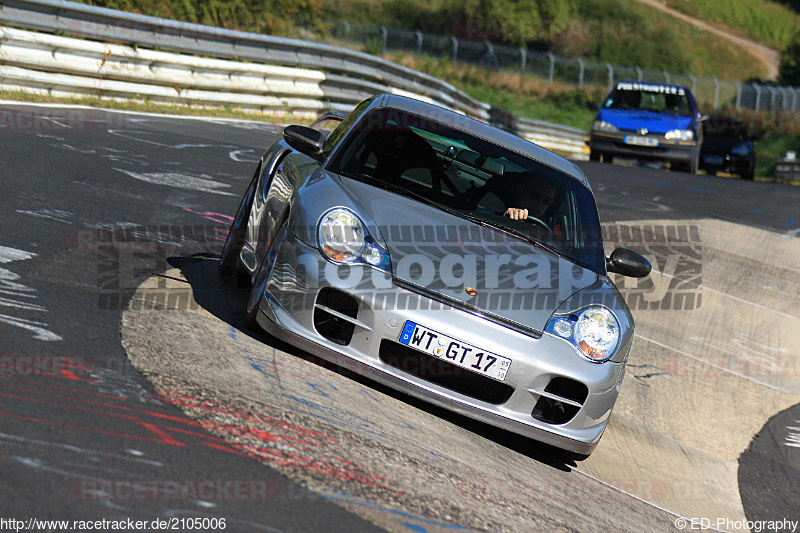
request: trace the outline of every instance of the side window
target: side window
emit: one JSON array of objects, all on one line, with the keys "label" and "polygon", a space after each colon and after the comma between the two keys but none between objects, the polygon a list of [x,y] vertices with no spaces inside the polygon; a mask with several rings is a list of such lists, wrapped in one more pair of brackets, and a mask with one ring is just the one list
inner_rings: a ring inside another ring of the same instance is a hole
[{"label": "side window", "polygon": [[329,152],[332,150],[344,134],[369,105],[373,102],[374,98],[370,98],[359,104],[327,137],[324,144],[324,151]]},{"label": "side window", "polygon": [[337,127],[342,121],[342,120],[330,118],[326,118],[318,121],[311,125],[312,128],[318,131],[325,133],[329,133]]}]

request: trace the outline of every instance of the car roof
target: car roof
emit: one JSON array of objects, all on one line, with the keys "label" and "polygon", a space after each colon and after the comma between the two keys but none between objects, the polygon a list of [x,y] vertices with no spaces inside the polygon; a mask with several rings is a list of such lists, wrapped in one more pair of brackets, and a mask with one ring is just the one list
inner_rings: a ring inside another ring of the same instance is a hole
[{"label": "car roof", "polygon": [[403,96],[391,94],[383,94],[375,98],[369,109],[384,107],[392,108],[427,117],[434,121],[471,134],[519,153],[568,175],[578,181],[591,191],[588,180],[582,170],[564,158],[536,144],[514,134],[499,129],[486,123],[466,116],[457,112],[429,103]]},{"label": "car roof", "polygon": [[635,86],[666,87],[683,89],[687,94],[691,94],[690,89],[684,85],[668,83],[664,82],[660,82],[641,80],[621,80],[615,84],[614,89],[617,89],[620,85],[625,84],[633,84],[635,88]]}]

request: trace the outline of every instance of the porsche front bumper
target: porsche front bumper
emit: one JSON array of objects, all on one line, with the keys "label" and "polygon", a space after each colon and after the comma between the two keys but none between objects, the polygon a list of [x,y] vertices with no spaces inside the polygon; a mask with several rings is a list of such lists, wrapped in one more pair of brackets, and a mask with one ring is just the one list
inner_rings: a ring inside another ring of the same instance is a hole
[{"label": "porsche front bumper", "polygon": [[[258,322],[269,334],[363,376],[465,416],[580,454],[589,454],[594,450],[609,419],[624,372],[624,363],[609,362],[598,364],[582,359],[568,342],[545,333],[538,337],[513,330],[480,314],[454,308],[429,296],[398,286],[388,273],[363,266],[332,265],[315,249],[288,232],[277,247],[275,260],[264,293],[259,302]],[[512,363],[502,382],[451,365],[397,343],[403,326],[409,320],[464,342],[511,359]],[[353,298],[357,304],[357,315],[345,318],[352,324],[352,333],[345,342],[322,335],[315,324],[315,312],[319,312],[318,295],[325,288],[332,288]],[[553,393],[554,378],[586,387],[585,399],[579,402],[572,400],[574,414],[565,422],[549,423],[542,420],[541,407],[564,395]],[[403,358],[410,350],[421,357]],[[483,388],[503,393],[484,395]]]}]

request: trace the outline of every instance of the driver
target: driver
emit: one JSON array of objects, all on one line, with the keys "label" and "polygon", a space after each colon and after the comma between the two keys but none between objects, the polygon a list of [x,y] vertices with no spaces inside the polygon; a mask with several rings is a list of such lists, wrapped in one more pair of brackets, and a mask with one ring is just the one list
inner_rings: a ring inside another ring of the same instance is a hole
[{"label": "driver", "polygon": [[515,190],[516,197],[511,203],[516,207],[508,207],[503,215],[515,220],[524,220],[531,216],[537,218],[542,218],[550,206],[554,203],[556,190],[554,186],[544,179],[540,179],[529,177],[519,180]]}]

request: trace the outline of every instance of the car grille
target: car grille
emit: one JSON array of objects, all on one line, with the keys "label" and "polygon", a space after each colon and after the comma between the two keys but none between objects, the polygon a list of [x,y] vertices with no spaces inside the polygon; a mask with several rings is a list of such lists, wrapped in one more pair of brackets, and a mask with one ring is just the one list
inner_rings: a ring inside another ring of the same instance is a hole
[{"label": "car grille", "polygon": [[388,339],[383,339],[380,344],[379,355],[382,362],[417,377],[478,400],[497,405],[505,403],[514,392],[514,388],[508,385],[478,374]]},{"label": "car grille", "polygon": [[543,391],[528,389],[532,393],[540,396],[532,412],[532,417],[543,422],[556,425],[567,423],[576,415],[585,402],[588,395],[588,386],[574,380],[562,377],[555,377],[548,384]]}]

